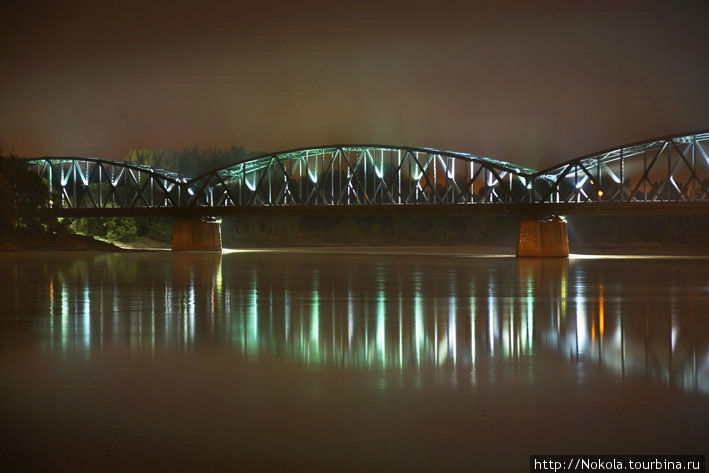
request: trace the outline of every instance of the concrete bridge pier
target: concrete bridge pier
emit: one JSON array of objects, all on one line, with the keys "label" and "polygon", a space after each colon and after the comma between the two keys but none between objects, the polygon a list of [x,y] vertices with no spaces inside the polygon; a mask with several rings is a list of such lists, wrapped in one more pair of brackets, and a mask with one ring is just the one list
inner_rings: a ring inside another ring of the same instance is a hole
[{"label": "concrete bridge pier", "polygon": [[220,228],[221,220],[205,220],[185,218],[175,218],[173,225],[172,248],[173,251],[217,251],[221,252],[222,249]]},{"label": "concrete bridge pier", "polygon": [[566,221],[557,215],[552,217],[542,218],[523,217],[520,224],[516,257],[569,257],[569,252],[568,239],[566,225]]}]

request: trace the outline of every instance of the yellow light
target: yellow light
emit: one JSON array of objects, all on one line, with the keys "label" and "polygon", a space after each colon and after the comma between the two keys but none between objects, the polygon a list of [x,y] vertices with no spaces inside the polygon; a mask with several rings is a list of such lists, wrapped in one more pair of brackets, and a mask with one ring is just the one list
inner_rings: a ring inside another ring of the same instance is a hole
[{"label": "yellow light", "polygon": [[602,190],[598,190],[598,196],[601,197],[603,196],[603,192]]},{"label": "yellow light", "polygon": [[596,335],[595,326],[595,315],[592,319],[591,330],[591,338],[592,342],[595,342]]},{"label": "yellow light", "polygon": [[599,298],[599,335],[601,339],[603,339],[604,333],[604,287],[602,283],[599,288],[599,293],[600,291]]}]

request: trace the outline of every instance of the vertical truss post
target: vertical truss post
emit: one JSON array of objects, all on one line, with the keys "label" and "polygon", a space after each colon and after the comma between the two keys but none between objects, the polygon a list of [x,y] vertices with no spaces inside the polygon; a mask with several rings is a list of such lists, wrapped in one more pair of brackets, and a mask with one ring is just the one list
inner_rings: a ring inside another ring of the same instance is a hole
[{"label": "vertical truss post", "polygon": [[103,182],[103,167],[101,164],[97,164],[98,168],[98,191],[99,203],[99,207],[102,208],[104,207],[103,200],[102,186]]},{"label": "vertical truss post", "polygon": [[511,170],[508,174],[509,192],[508,191],[507,201],[508,203],[512,202],[512,191],[513,177],[514,175]]},{"label": "vertical truss post", "polygon": [[[302,198],[303,194],[303,182],[302,163],[302,158],[298,159],[299,177],[299,194],[298,199],[302,204],[303,200]],[[306,159],[307,157],[307,150],[306,152]],[[307,180],[307,175],[306,178]]]},{"label": "vertical truss post", "polygon": [[[436,157],[434,154],[433,161],[433,202],[437,204],[437,171],[436,173],[437,167]],[[426,158],[430,160],[430,155]]]},{"label": "vertical truss post", "polygon": [[272,167],[273,159],[266,168],[266,172],[268,173],[268,204],[272,206],[272,183],[271,176],[272,172]]},{"label": "vertical truss post", "polygon": [[[324,172],[328,168],[325,163],[325,153],[323,149],[320,153],[320,164],[321,170],[322,168]],[[321,181],[322,186],[322,190],[318,190],[323,195],[326,188],[324,184],[326,183],[322,182]],[[328,200],[326,196],[324,196],[322,202],[323,206],[328,204]],[[319,180],[325,176],[319,176]],[[332,168],[330,168],[330,173],[332,173]]]},{"label": "vertical truss post", "polygon": [[76,201],[77,197],[77,190],[76,169],[77,161],[72,161],[70,165],[70,173],[72,181],[72,187],[73,191],[72,196],[73,202],[71,206],[76,207],[78,202]]},{"label": "vertical truss post", "polygon": [[51,162],[47,161],[48,173],[49,178],[48,181],[48,185],[50,200],[52,195],[53,187],[53,167],[51,164]]},{"label": "vertical truss post", "polygon": [[242,164],[241,169],[241,176],[239,188],[239,205],[243,205],[243,189],[246,184],[245,168],[245,164]]},{"label": "vertical truss post", "polygon": [[[597,170],[597,186],[599,190],[599,192],[602,188],[601,173],[601,159],[597,157],[597,164],[596,162]],[[601,196],[597,190],[595,198],[596,197],[597,202],[601,200]]]},{"label": "vertical truss post", "polygon": [[59,166],[60,172],[60,182],[59,182],[61,190],[61,207],[64,208],[65,204],[65,195],[66,193],[64,181],[64,175],[65,171],[64,167],[60,162]]},{"label": "vertical truss post", "polygon": [[[382,182],[386,182],[385,168],[384,165],[384,149],[380,149],[380,166],[381,178]],[[384,200],[384,197],[385,187],[381,187],[381,196],[382,194],[381,202],[385,201]]]},{"label": "vertical truss post", "polygon": [[[696,139],[696,135],[692,137],[692,141],[691,150],[692,150],[691,157],[691,165],[692,169],[691,170],[692,174],[696,175],[695,154],[695,149],[697,144]],[[694,188],[696,184],[693,184],[690,189],[690,201],[693,201],[695,193],[694,192]],[[690,178],[690,183],[691,181],[691,176]]]},{"label": "vertical truss post", "polygon": [[111,203],[112,207],[115,207],[115,193],[114,180],[115,168],[114,164],[111,164],[110,171],[110,183],[109,183],[111,190]]},{"label": "vertical truss post", "polygon": [[121,207],[126,207],[128,202],[130,201],[128,197],[128,180],[127,178],[129,173],[124,169],[122,176],[123,178],[123,202],[121,203]]},{"label": "vertical truss post", "polygon": [[[334,186],[335,160],[335,156],[333,152],[331,152],[330,154],[329,152],[330,160],[330,171],[331,169],[330,175],[331,185],[330,204],[335,204],[336,200],[337,202],[334,192]],[[338,173],[339,175],[339,171],[338,169]]]},{"label": "vertical truss post", "polygon": [[398,203],[401,204],[401,197],[402,193],[401,188],[401,171],[402,173],[401,166],[401,151],[400,148],[397,152],[398,157],[397,158],[397,163],[398,185]]},{"label": "vertical truss post", "polygon": [[667,176],[665,179],[667,190],[667,202],[671,201],[670,200],[670,177],[672,177],[672,172],[670,167],[672,159],[671,155],[670,154],[670,148],[671,148],[670,144],[672,140],[667,141]]},{"label": "vertical truss post", "polygon": [[620,153],[620,191],[621,202],[625,201],[624,196],[624,181],[625,183],[624,176],[624,151],[622,147],[621,146]]},{"label": "vertical truss post", "polygon": [[[352,175],[351,177],[352,172],[349,161],[349,157],[350,155],[348,151],[347,157],[346,155],[345,159],[347,163],[347,172],[346,176],[347,186],[347,205],[350,205],[351,197],[351,187],[352,187],[351,183]],[[343,149],[342,154],[344,154],[344,150]]]},{"label": "vertical truss post", "polygon": [[580,201],[580,193],[578,187],[578,165],[574,163],[574,188],[573,192],[575,193],[575,199],[578,204]]},{"label": "vertical truss post", "polygon": [[[422,174],[417,180],[415,184],[415,202],[418,202],[419,196],[419,191],[420,185],[419,187],[419,182],[423,174],[423,171]],[[417,164],[417,169],[420,167],[419,154],[418,152],[415,152],[415,160]]]},{"label": "vertical truss post", "polygon": [[649,177],[647,174],[647,151],[645,148],[643,151],[643,177],[644,175],[643,183],[644,201],[647,201],[647,181]]}]

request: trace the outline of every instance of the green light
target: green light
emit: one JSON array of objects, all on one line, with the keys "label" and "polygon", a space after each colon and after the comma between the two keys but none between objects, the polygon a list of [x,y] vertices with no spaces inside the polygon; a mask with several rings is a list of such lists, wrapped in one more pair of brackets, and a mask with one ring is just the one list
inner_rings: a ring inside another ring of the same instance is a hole
[{"label": "green light", "polygon": [[317,283],[316,286],[313,290],[312,295],[312,307],[310,325],[310,337],[308,351],[308,360],[319,361],[319,292],[318,294]]},{"label": "green light", "polygon": [[415,342],[416,350],[416,359],[417,365],[420,365],[421,352],[421,348],[423,344],[424,339],[423,326],[423,315],[421,297],[419,293],[417,287],[414,299],[414,311],[415,315],[414,322]]},{"label": "green light", "polygon": [[90,309],[89,286],[88,280],[85,280],[84,283],[85,284],[83,294],[83,311],[82,316],[83,322],[82,326],[84,347],[88,349],[90,345],[90,339],[91,321],[90,316],[91,312]]},{"label": "green light", "polygon": [[378,294],[378,302],[376,335],[377,349],[380,355],[383,366],[386,366],[385,339],[385,298],[384,291],[380,290]]},{"label": "green light", "polygon": [[69,336],[68,332],[69,316],[68,295],[65,284],[62,284],[61,291],[61,329],[61,340],[62,350],[65,351],[68,349],[68,340]]},{"label": "green light", "polygon": [[259,343],[258,334],[258,296],[256,272],[251,270],[251,280],[252,278],[251,290],[246,332],[247,337],[246,344],[246,350],[249,355],[257,355],[259,350],[258,341]]},{"label": "green light", "polygon": [[448,343],[448,348],[449,352],[452,356],[454,367],[457,362],[457,344],[456,315],[455,311],[456,307],[456,300],[455,296],[451,296],[450,299],[449,304]]}]

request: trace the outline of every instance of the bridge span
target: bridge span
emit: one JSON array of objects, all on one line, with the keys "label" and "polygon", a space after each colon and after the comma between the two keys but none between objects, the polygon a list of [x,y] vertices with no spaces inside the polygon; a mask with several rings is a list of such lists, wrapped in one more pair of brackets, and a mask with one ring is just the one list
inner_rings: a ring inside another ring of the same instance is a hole
[{"label": "bridge span", "polygon": [[[221,248],[217,226],[198,219],[235,215],[523,215],[518,256],[568,256],[565,225],[557,216],[576,214],[709,214],[709,130],[657,138],[586,155],[539,171],[516,164],[471,154],[434,149],[383,145],[337,145],[302,148],[257,156],[193,177],[133,163],[81,157],[50,157],[34,159],[29,162],[48,183],[52,215],[73,217],[146,216],[171,216],[177,218],[176,234],[187,249]],[[204,235],[211,235],[207,245],[197,244]]]}]

